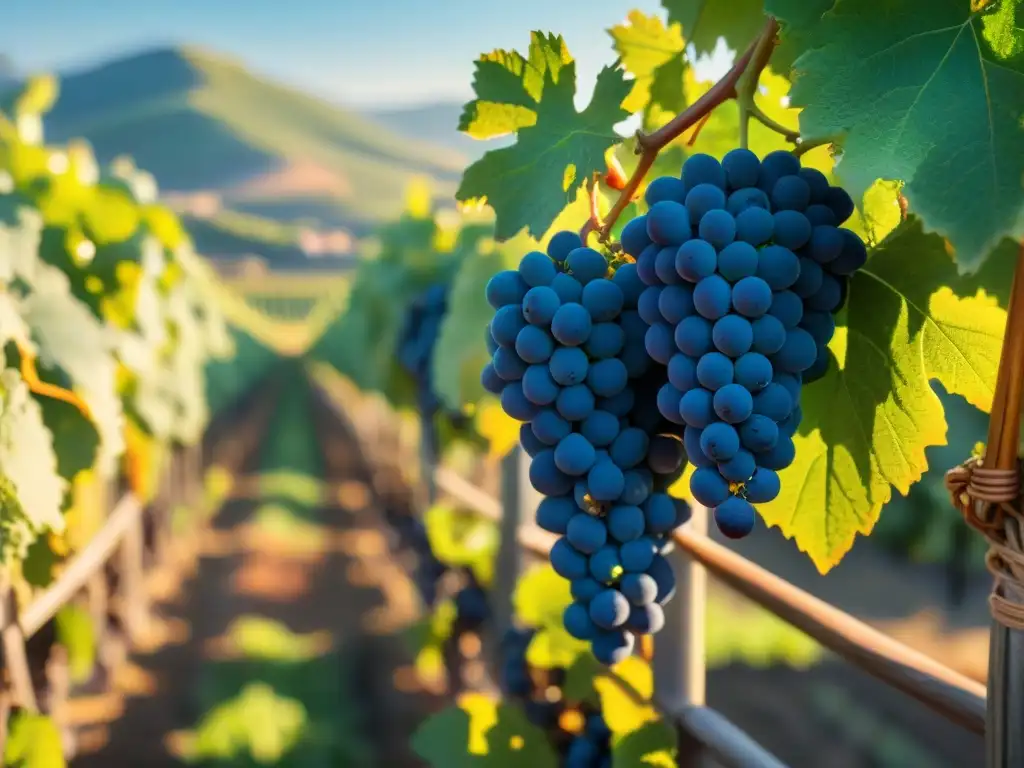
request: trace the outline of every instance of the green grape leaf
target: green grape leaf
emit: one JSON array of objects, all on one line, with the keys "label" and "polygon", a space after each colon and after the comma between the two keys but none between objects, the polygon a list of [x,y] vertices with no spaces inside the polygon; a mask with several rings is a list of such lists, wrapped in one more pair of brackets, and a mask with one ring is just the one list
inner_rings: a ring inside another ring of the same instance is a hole
[{"label": "green grape leaf", "polygon": [[84,683],[91,677],[96,658],[96,639],[91,617],[87,611],[77,605],[66,605],[56,614],[55,621],[57,642],[67,650],[70,675],[73,683],[77,684]]},{"label": "green grape leaf", "polygon": [[411,739],[412,751],[433,768],[480,768],[484,763],[483,758],[487,752],[487,745],[484,734],[497,720],[497,703],[485,696],[476,693],[460,696],[458,706],[451,706],[429,717],[421,723]]},{"label": "green grape leaf", "polygon": [[651,701],[653,694],[653,672],[649,663],[638,657],[634,656],[626,659],[595,679],[594,684],[601,703],[601,711],[608,726],[615,738],[638,730],[648,723],[657,721],[659,717]]},{"label": "green grape leaf", "polygon": [[[561,211],[576,198],[578,192],[594,173],[605,170],[605,151],[622,140],[613,127],[630,115],[621,105],[632,86],[619,67],[606,67],[599,73],[589,105],[581,113],[575,110],[576,74],[575,62],[570,60],[557,69],[549,67],[543,71],[544,86],[538,100],[523,91],[523,98],[533,101],[537,122],[517,129],[517,141],[513,146],[492,150],[466,169],[455,197],[462,202],[485,199],[495,212],[495,238],[505,240],[525,228],[534,237],[546,232]],[[546,40],[551,57],[563,47],[560,39],[535,33],[533,38]]]},{"label": "green grape leaf", "polygon": [[715,49],[719,37],[723,37],[730,49],[742,51],[749,45],[765,22],[762,0],[662,0],[662,7],[667,11],[669,22],[680,24],[687,40],[695,46],[698,55],[709,54]]},{"label": "green grape leaf", "polygon": [[22,576],[28,584],[37,587],[46,587],[52,583],[55,573],[56,566],[62,561],[62,557],[51,548],[48,537],[41,537],[34,540],[28,547],[21,564]]},{"label": "green grape leaf", "polygon": [[589,650],[589,644],[579,640],[570,635],[562,626],[551,624],[536,631],[527,649],[526,658],[529,665],[539,669],[551,669],[566,668],[572,665],[578,658]]},{"label": "green grape leaf", "polygon": [[857,3],[842,0],[814,26],[808,40],[813,47],[796,60],[792,103],[803,108],[799,119],[804,136],[841,136],[843,147],[841,173],[845,184],[857,197],[878,178],[904,180],[904,197],[929,229],[949,239],[961,270],[975,271],[1003,237],[1024,237],[1024,23],[1020,3],[1008,1],[975,4],[957,0],[869,0]]},{"label": "green grape leaf", "polygon": [[795,61],[804,52],[814,46],[814,31],[824,14],[830,11],[838,0],[764,0],[767,12],[782,21],[778,44],[771,60],[773,69],[782,73],[789,73]]},{"label": "green grape leaf", "polygon": [[851,548],[857,534],[869,534],[894,487],[904,496],[927,468],[924,449],[946,442],[946,426],[942,405],[928,382],[932,379],[985,411],[991,404],[1006,316],[995,298],[971,280],[961,280],[940,236],[925,234],[915,218],[900,226],[872,253],[867,264],[850,282],[845,328],[840,326],[830,346],[837,361],[823,379],[805,388],[802,398],[803,420],[795,442],[798,450],[793,465],[781,473],[782,491],[775,501],[758,507],[765,520],[796,541],[824,574]]},{"label": "green grape leaf", "polygon": [[519,706],[500,705],[497,709],[496,723],[486,732],[488,752],[485,764],[489,768],[520,768],[526,766],[541,768],[559,768],[559,759],[543,730],[529,722],[523,710]]},{"label": "green grape leaf", "polygon": [[525,626],[540,628],[560,625],[565,608],[572,602],[572,598],[568,581],[559,576],[549,564],[538,564],[526,571],[518,580],[513,596],[513,607],[515,615]]},{"label": "green grape leaf", "polygon": [[662,720],[646,722],[637,729],[621,735],[615,739],[612,749],[612,768],[673,768],[677,767],[678,740],[675,728],[672,724]]},{"label": "green grape leaf", "polygon": [[566,700],[572,702],[593,702],[596,698],[597,694],[594,684],[599,675],[606,673],[607,668],[600,664],[591,653],[581,653],[566,669],[566,674],[563,686],[563,693]]},{"label": "green grape leaf", "polygon": [[683,92],[683,76],[685,44],[678,24],[665,25],[660,18],[634,10],[628,14],[626,21],[607,30],[613,41],[613,46],[626,70],[635,78],[629,97],[622,104],[623,109],[631,113],[639,112],[653,103],[668,111],[677,112],[685,105],[685,96]]},{"label": "green grape leaf", "polygon": [[58,471],[63,478],[70,481],[80,472],[92,467],[97,457],[100,443],[99,434],[94,424],[76,407],[66,402],[41,396],[38,400],[41,409],[44,422],[54,437]]},{"label": "green grape leaf", "polygon": [[53,720],[48,716],[40,714],[33,714],[23,710],[11,716],[10,728],[4,752],[4,764],[10,768],[65,768],[66,764],[63,753],[63,743],[60,732]]},{"label": "green grape leaf", "polygon": [[442,503],[434,505],[424,513],[424,521],[431,550],[440,562],[454,568],[470,568],[481,587],[487,588],[493,579],[494,564],[499,544],[499,533],[497,524],[493,521],[484,519],[470,511]]}]

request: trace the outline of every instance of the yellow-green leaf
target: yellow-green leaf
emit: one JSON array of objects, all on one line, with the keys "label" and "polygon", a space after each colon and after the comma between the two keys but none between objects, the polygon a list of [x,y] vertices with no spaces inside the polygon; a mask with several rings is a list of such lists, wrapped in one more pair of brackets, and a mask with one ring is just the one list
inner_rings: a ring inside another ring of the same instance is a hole
[{"label": "yellow-green leaf", "polygon": [[[652,99],[652,88],[661,68],[674,61],[681,65],[685,44],[678,24],[665,25],[659,17],[632,10],[624,22],[613,27],[608,31],[613,40],[613,46],[627,71],[635,77],[631,92],[622,105],[629,113],[636,113],[644,109]],[[682,98],[682,67],[678,66],[678,84]],[[683,105],[661,104],[666,109],[678,108]]]}]

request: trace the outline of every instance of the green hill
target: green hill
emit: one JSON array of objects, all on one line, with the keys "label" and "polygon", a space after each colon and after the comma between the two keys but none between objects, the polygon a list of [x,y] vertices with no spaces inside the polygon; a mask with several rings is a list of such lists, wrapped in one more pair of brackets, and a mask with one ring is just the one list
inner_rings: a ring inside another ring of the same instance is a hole
[{"label": "green hill", "polygon": [[59,142],[80,135],[90,140],[102,162],[124,153],[133,156],[139,166],[153,172],[165,192],[175,193],[186,208],[189,199],[216,200],[219,208],[242,211],[284,222],[303,220],[320,227],[343,227],[359,237],[377,221],[401,209],[404,188],[411,177],[419,175],[433,179],[438,196],[450,198],[466,160],[458,151],[397,134],[367,118],[258,76],[227,58],[190,47],[149,51],[62,77],[61,97],[46,122],[47,138]]}]

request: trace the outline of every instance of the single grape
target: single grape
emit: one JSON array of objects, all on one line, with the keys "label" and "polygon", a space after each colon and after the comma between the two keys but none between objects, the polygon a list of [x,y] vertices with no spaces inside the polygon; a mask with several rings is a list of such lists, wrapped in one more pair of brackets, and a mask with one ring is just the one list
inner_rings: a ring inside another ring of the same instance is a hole
[{"label": "single grape", "polygon": [[521,305],[507,305],[497,311],[491,321],[491,333],[495,342],[502,347],[513,347],[520,331],[527,325],[522,313]]},{"label": "single grape", "polygon": [[544,530],[557,534],[565,534],[570,520],[576,513],[576,505],[571,499],[565,496],[547,496],[542,499],[536,509],[535,518],[536,524]]},{"label": "single grape", "polygon": [[789,394],[793,405],[798,402],[801,390],[802,375],[776,371],[773,377],[773,383],[782,386]]},{"label": "single grape", "polygon": [[645,191],[645,201],[649,207],[661,201],[672,201],[682,204],[685,200],[687,189],[681,179],[673,176],[664,176],[652,180],[648,185]]},{"label": "single grape", "polygon": [[523,314],[528,323],[542,327],[549,325],[561,302],[556,292],[548,286],[539,286],[530,289],[523,299]]},{"label": "single grape", "polygon": [[544,406],[554,403],[560,392],[560,388],[553,379],[546,364],[537,364],[529,366],[522,379],[522,387],[524,396],[535,405]]},{"label": "single grape", "polygon": [[579,640],[588,641],[595,639],[599,633],[599,629],[592,619],[587,605],[579,602],[572,602],[565,610],[563,616],[563,624],[567,632],[573,637]]},{"label": "single grape", "polygon": [[708,184],[725,190],[727,180],[726,171],[716,158],[704,153],[696,153],[689,156],[683,164],[681,176],[686,190],[688,191],[701,184]]},{"label": "single grape", "polygon": [[491,331],[491,325],[490,321],[487,325],[485,333],[485,341],[487,348],[489,354],[493,355],[499,347],[498,343],[494,338]]},{"label": "single grape", "polygon": [[842,240],[842,249],[836,259],[829,264],[830,271],[836,275],[850,275],[863,267],[867,260],[867,253],[865,245],[858,235],[846,229],[839,230]]},{"label": "single grape", "polygon": [[777,423],[789,416],[794,406],[794,402],[788,390],[780,384],[773,382],[753,397],[753,412],[766,416]]},{"label": "single grape", "polygon": [[734,366],[732,360],[719,352],[709,352],[700,358],[696,367],[696,377],[701,386],[713,392],[734,381]]},{"label": "single grape", "polygon": [[625,253],[637,258],[651,242],[650,238],[647,232],[647,224],[646,215],[640,215],[629,221],[623,228],[620,235],[620,243]]},{"label": "single grape", "polygon": [[711,184],[701,183],[691,188],[686,197],[685,208],[689,214],[689,220],[692,225],[697,225],[710,210],[725,209],[726,201],[726,196],[720,187]]},{"label": "single grape", "polygon": [[543,443],[550,446],[556,445],[573,430],[571,424],[554,409],[544,409],[537,414],[531,423],[531,428],[535,436]]},{"label": "single grape", "polygon": [[693,299],[694,307],[700,315],[710,320],[716,320],[727,314],[730,309],[732,292],[729,284],[721,275],[713,274],[699,281],[693,291]]},{"label": "single grape", "polygon": [[[693,388],[683,394],[679,406],[680,414],[687,426],[702,429],[708,426],[714,419],[713,394],[708,390],[701,388]],[[695,463],[692,457],[690,461]]]},{"label": "single grape", "polygon": [[808,186],[810,196],[809,203],[818,203],[825,199],[829,187],[829,183],[825,175],[819,170],[812,168],[802,168],[799,172],[799,176]]},{"label": "single grape", "polygon": [[590,314],[585,307],[579,304],[572,303],[562,305],[555,313],[551,322],[551,335],[562,344],[566,346],[578,346],[584,343],[588,338],[592,328],[592,323]]},{"label": "single grape", "polygon": [[761,414],[753,414],[740,426],[739,433],[742,446],[751,452],[758,453],[772,449],[779,438],[779,430],[775,421],[768,417]]},{"label": "single grape", "polygon": [[691,237],[691,220],[690,215],[686,207],[680,203],[672,200],[662,200],[652,205],[648,211],[646,223],[648,235],[652,241],[664,246],[679,245]]},{"label": "single grape", "polygon": [[770,241],[773,235],[775,223],[773,215],[763,208],[754,206],[746,209],[736,214],[736,220],[737,230],[736,239],[754,246],[760,246]]},{"label": "single grape", "polygon": [[503,347],[499,347],[492,357],[492,364],[495,372],[503,381],[517,381],[522,379],[528,367],[527,363],[517,354],[513,348]]},{"label": "single grape", "polygon": [[751,349],[753,341],[753,332],[751,324],[748,320],[738,315],[729,314],[716,321],[712,330],[712,341],[718,350],[729,357],[737,358]]},{"label": "single grape", "polygon": [[626,573],[640,573],[647,571],[654,559],[656,552],[654,541],[646,536],[624,544],[620,547],[620,558],[622,567]]},{"label": "single grape", "polygon": [[758,251],[748,243],[740,241],[735,241],[727,246],[717,255],[717,268],[720,275],[731,282],[735,283],[755,274],[758,266]]},{"label": "single grape", "polygon": [[790,465],[795,457],[795,446],[790,436],[781,433],[774,447],[768,451],[757,454],[756,459],[759,467],[778,471],[784,469]]},{"label": "single grape", "polygon": [[675,285],[668,285],[658,293],[657,301],[658,315],[671,325],[676,325],[684,319],[695,312],[694,301],[694,288],[688,284],[677,284]]},{"label": "single grape", "polygon": [[723,387],[716,392],[713,399],[713,406],[716,413],[723,421],[732,424],[739,424],[748,418],[753,411],[753,399],[750,392],[744,387],[736,382]]},{"label": "single grape", "polygon": [[513,305],[521,303],[528,287],[518,272],[511,270],[504,270],[495,274],[488,282],[485,288],[485,293],[488,303],[496,310],[509,305]]},{"label": "single grape", "polygon": [[683,442],[689,463],[697,467],[710,467],[716,463],[705,455],[700,445],[700,439],[704,430],[690,426],[686,426],[683,435]]},{"label": "single grape", "polygon": [[624,472],[624,488],[619,500],[624,504],[641,505],[653,489],[653,477],[647,469],[639,467]]},{"label": "single grape", "polygon": [[570,273],[583,285],[606,276],[608,269],[608,263],[604,256],[597,250],[585,246],[573,250],[567,255],[566,264]]},{"label": "single grape", "polygon": [[764,355],[774,354],[781,348],[785,340],[786,331],[785,327],[777,317],[769,314],[755,320],[752,324],[753,340],[752,347],[755,351]]},{"label": "single grape", "polygon": [[733,305],[739,313],[749,318],[754,319],[762,316],[770,309],[772,298],[772,289],[766,281],[760,277],[752,276],[742,278],[733,286],[731,298]]},{"label": "single grape", "polygon": [[539,493],[549,496],[561,496],[571,492],[574,480],[559,469],[554,460],[554,451],[549,449],[539,453],[531,460],[529,470],[529,478],[532,485]]},{"label": "single grape", "polygon": [[515,345],[515,351],[522,360],[531,364],[537,364],[547,362],[554,350],[554,342],[549,333],[540,327],[528,325],[522,328],[516,338]]},{"label": "single grape", "polygon": [[756,470],[756,464],[754,456],[750,451],[741,447],[734,456],[727,461],[718,463],[717,468],[722,477],[731,482],[742,483],[752,476]]},{"label": "single grape", "polygon": [[812,231],[811,237],[806,249],[809,256],[820,265],[830,264],[839,256],[843,248],[843,237],[840,230],[834,226],[826,225],[815,225]]},{"label": "single grape", "polygon": [[576,602],[587,604],[598,594],[605,589],[604,585],[589,576],[579,579],[573,580],[570,585],[570,589],[571,595]]},{"label": "single grape", "polygon": [[652,493],[643,505],[647,533],[660,534],[670,532],[676,525],[676,509],[673,498],[664,493]]},{"label": "single grape", "polygon": [[587,356],[582,350],[576,347],[560,347],[553,352],[548,364],[552,379],[560,385],[565,386],[582,383],[585,379],[589,364]]},{"label": "single grape", "polygon": [[539,251],[533,251],[526,254],[519,263],[519,273],[526,285],[531,287],[546,286],[550,285],[557,273],[556,265],[548,255]]},{"label": "single grape", "polygon": [[711,322],[700,316],[694,315],[684,319],[675,329],[674,336],[675,345],[679,351],[694,358],[698,358],[705,353],[712,350],[713,344],[713,328]]},{"label": "single grape", "polygon": [[583,347],[587,355],[596,360],[604,359],[616,356],[623,350],[625,339],[625,334],[621,326],[614,322],[601,322],[593,325],[590,336]]},{"label": "single grape", "polygon": [[629,657],[633,653],[634,638],[631,634],[620,631],[601,634],[592,641],[591,649],[594,656],[600,663],[610,666],[617,664]]},{"label": "single grape", "polygon": [[622,470],[613,461],[609,460],[599,460],[589,472],[587,478],[587,484],[591,497],[598,502],[611,502],[617,500],[624,490],[625,482]]},{"label": "single grape", "polygon": [[730,494],[729,484],[716,468],[709,466],[696,469],[690,479],[690,490],[696,500],[706,507],[712,508],[722,503]]},{"label": "single grape", "polygon": [[666,285],[677,284],[682,281],[675,267],[676,257],[678,248],[674,245],[669,245],[662,248],[658,253],[655,260],[655,273],[659,281]]},{"label": "single grape", "polygon": [[[647,352],[653,360],[666,365],[676,351],[676,345],[675,334],[678,334],[679,325],[675,332],[667,323],[661,322],[650,327],[646,332],[644,342]],[[689,320],[694,318],[686,318]]]},{"label": "single grape", "polygon": [[717,250],[721,250],[735,239],[736,231],[736,224],[732,215],[726,210],[716,209],[708,212],[701,218],[698,229],[700,238],[714,246]]},{"label": "single grape", "polygon": [[502,390],[500,397],[502,409],[512,418],[521,421],[529,421],[538,413],[538,407],[525,397],[521,382],[509,382]]},{"label": "single grape", "polygon": [[695,283],[715,273],[717,262],[717,257],[714,247],[710,244],[703,240],[689,240],[681,245],[676,253],[675,267],[678,274],[684,279]]},{"label": "single grape", "polygon": [[785,150],[777,150],[768,154],[762,159],[758,182],[758,186],[767,192],[771,191],[779,178],[791,175],[798,175],[801,169],[799,159],[790,152]]},{"label": "single grape", "polygon": [[506,382],[497,372],[492,362],[483,367],[481,374],[481,384],[485,390],[492,394],[499,395],[501,392]]},{"label": "single grape", "polygon": [[658,391],[656,398],[656,403],[660,414],[666,419],[674,423],[680,424],[684,422],[679,414],[679,404],[683,393],[669,382],[663,385]]},{"label": "single grape", "polygon": [[751,533],[756,523],[756,514],[749,502],[737,496],[732,496],[714,510],[715,521],[720,531],[729,538],[736,539],[743,538]]},{"label": "single grape", "polygon": [[791,291],[782,290],[774,294],[771,307],[768,312],[777,318],[787,330],[798,326],[802,318],[804,310],[804,303],[802,299]]},{"label": "single grape", "polygon": [[586,577],[589,572],[589,562],[587,557],[578,551],[564,538],[560,538],[553,545],[549,553],[549,560],[556,573],[569,581]]},{"label": "single grape", "polygon": [[826,347],[818,346],[816,358],[813,364],[802,372],[802,376],[805,384],[809,384],[822,378],[827,373],[832,361],[832,355],[830,350]]},{"label": "single grape", "polygon": [[770,245],[759,252],[757,276],[761,278],[770,286],[773,291],[780,291],[790,288],[800,275],[800,263],[798,257],[789,249],[780,245]]},{"label": "single grape", "polygon": [[[655,472],[665,475],[675,472],[680,468],[685,460],[685,455],[681,441],[674,436],[664,435],[654,435],[651,439],[647,459],[648,467]],[[677,423],[682,423],[682,419],[676,414]]]},{"label": "single grape", "polygon": [[625,543],[639,539],[644,532],[645,526],[645,519],[643,511],[638,506],[624,505],[612,506],[606,519],[607,530],[615,540],[621,543]]},{"label": "single grape", "polygon": [[803,256],[799,258],[800,264],[800,275],[791,287],[791,290],[801,298],[806,298],[814,294],[819,290],[823,280],[824,271],[820,265],[809,257]]},{"label": "single grape", "polygon": [[542,451],[547,449],[549,446],[538,439],[532,429],[531,423],[527,422],[520,425],[519,441],[525,452],[532,458]]},{"label": "single grape", "polygon": [[577,232],[564,230],[555,234],[549,242],[547,249],[548,256],[555,262],[560,264],[565,262],[571,252],[583,246],[582,240]]},{"label": "single grape", "polygon": [[667,374],[669,382],[674,388],[680,392],[680,396],[697,384],[696,365],[693,358],[682,353],[675,353],[669,361],[667,369]]},{"label": "single grape", "polygon": [[805,300],[806,308],[811,310],[829,312],[833,312],[841,307],[844,296],[844,288],[840,280],[831,274],[825,273],[822,278],[822,284],[816,293],[810,296]]},{"label": "single grape", "polygon": [[608,412],[619,418],[623,418],[633,409],[635,401],[635,395],[632,389],[628,389],[610,398],[603,398],[599,400],[597,404],[600,409]]},{"label": "single grape", "polygon": [[705,455],[717,462],[723,462],[729,460],[740,448],[740,440],[738,434],[733,426],[724,422],[714,422],[704,429],[700,440],[701,448]]},{"label": "single grape", "polygon": [[839,223],[835,215],[830,208],[822,204],[816,203],[809,206],[804,213],[810,223],[815,227],[821,225],[835,226]]},{"label": "single grape", "polygon": [[819,347],[827,345],[834,335],[836,326],[834,317],[831,313],[811,310],[805,312],[799,327],[804,329],[812,336]]},{"label": "single grape", "polygon": [[567,522],[566,537],[576,550],[584,554],[590,555],[602,548],[607,543],[608,530],[603,520],[583,512],[578,512]]},{"label": "single grape", "polygon": [[557,397],[555,404],[559,414],[569,421],[582,421],[593,411],[595,403],[594,396],[588,386],[580,384],[563,388]]},{"label": "single grape", "polygon": [[646,573],[627,573],[622,579],[619,586],[621,593],[635,606],[641,606],[651,604],[656,600],[658,588],[654,579]]},{"label": "single grape", "polygon": [[803,328],[798,327],[788,331],[783,346],[772,358],[773,367],[784,372],[799,373],[809,368],[814,362],[817,355],[817,346],[813,337]]},{"label": "single grape", "polygon": [[810,204],[811,190],[807,182],[799,176],[783,176],[776,181],[771,193],[771,199],[776,211],[784,210],[803,211]]},{"label": "single grape", "polygon": [[554,451],[554,458],[556,466],[562,471],[569,475],[577,476],[585,474],[593,465],[596,459],[595,449],[585,437],[578,433],[571,433],[560,441]]},{"label": "single grape", "polygon": [[604,410],[595,410],[580,424],[580,432],[593,446],[602,447],[610,445],[620,431],[619,418]]},{"label": "single grape", "polygon": [[637,309],[642,319],[649,325],[653,325],[666,319],[661,315],[660,304],[660,297],[665,288],[661,286],[648,286],[641,295],[637,304]]},{"label": "single grape", "polygon": [[612,281],[622,291],[624,298],[624,306],[635,307],[638,299],[646,286],[640,278],[635,264],[625,263],[618,266],[612,276]]},{"label": "single grape", "polygon": [[600,397],[611,397],[625,389],[628,381],[628,372],[624,363],[616,357],[597,361],[591,364],[585,381],[594,394]]},{"label": "single grape", "polygon": [[755,187],[760,169],[760,160],[751,150],[744,148],[737,148],[727,152],[720,163],[724,171],[728,188],[736,190],[747,187]]},{"label": "single grape", "polygon": [[613,443],[609,452],[611,458],[617,466],[623,469],[629,469],[641,463],[645,458],[649,445],[649,436],[641,429],[630,427],[622,430]]},{"label": "single grape", "polygon": [[625,297],[621,289],[612,280],[604,279],[596,279],[584,286],[582,296],[582,305],[590,314],[592,321],[599,322],[613,320],[621,311],[624,305]]},{"label": "single grape", "polygon": [[652,243],[644,249],[636,259],[637,273],[641,280],[648,286],[658,285],[660,283],[655,270],[655,263],[662,246]]},{"label": "single grape", "polygon": [[588,563],[588,569],[591,576],[603,584],[607,585],[617,582],[625,572],[621,562],[619,547],[613,544],[608,544],[590,556]]},{"label": "single grape", "polygon": [[770,361],[766,356],[757,352],[749,352],[736,359],[734,366],[734,374],[736,383],[753,393],[760,391],[772,381],[774,371]]},{"label": "single grape", "polygon": [[663,605],[674,597],[676,589],[676,581],[674,572],[669,561],[661,555],[656,554],[646,572],[658,583],[658,595],[655,602]]},{"label": "single grape", "polygon": [[780,481],[777,473],[773,470],[762,467],[756,470],[753,475],[744,485],[744,494],[747,500],[753,504],[770,502],[777,497],[781,489]]},{"label": "single grape", "polygon": [[664,608],[655,602],[640,606],[634,605],[631,610],[626,626],[632,631],[642,634],[656,634],[664,628],[665,622]]},{"label": "single grape", "polygon": [[836,217],[838,224],[841,224],[851,217],[855,209],[854,202],[848,193],[840,187],[830,187],[825,195],[824,202],[833,212]]}]

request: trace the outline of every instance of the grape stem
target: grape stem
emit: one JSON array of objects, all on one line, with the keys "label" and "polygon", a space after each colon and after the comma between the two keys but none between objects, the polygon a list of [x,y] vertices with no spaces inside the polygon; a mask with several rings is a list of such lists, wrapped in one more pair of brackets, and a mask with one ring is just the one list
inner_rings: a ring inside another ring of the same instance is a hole
[{"label": "grape stem", "polygon": [[[726,74],[699,98],[665,125],[652,133],[636,132],[637,152],[640,156],[639,162],[606,217],[602,226],[596,229],[584,228],[587,234],[592,231],[598,232],[601,242],[607,242],[610,232],[618,218],[635,196],[644,178],[653,165],[660,151],[690,128],[704,120],[717,107],[730,99],[741,99],[738,85],[746,72],[750,69],[751,93],[755,90],[761,72],[767,64],[776,41],[779,24],[774,18],[769,18],[760,32]],[[745,135],[745,121],[740,119],[741,133]],[[760,120],[752,111],[750,115]]]},{"label": "grape stem", "polygon": [[604,225],[601,218],[600,209],[600,187],[599,183],[601,174],[596,171],[589,183],[589,216],[586,223],[580,232],[580,238],[585,243],[590,232],[601,231]]}]

